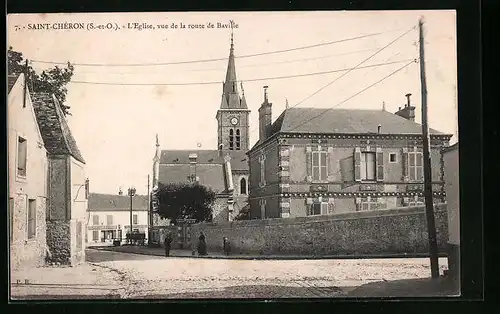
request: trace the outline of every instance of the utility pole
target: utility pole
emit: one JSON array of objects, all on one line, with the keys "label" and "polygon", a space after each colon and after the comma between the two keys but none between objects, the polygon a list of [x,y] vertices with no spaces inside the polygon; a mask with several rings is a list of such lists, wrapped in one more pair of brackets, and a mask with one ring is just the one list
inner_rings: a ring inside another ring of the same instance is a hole
[{"label": "utility pole", "polygon": [[151,222],[151,218],[152,214],[151,211],[151,207],[150,188],[150,175],[148,174],[147,192],[148,194],[148,246],[152,245],[151,244],[151,226],[152,228]]},{"label": "utility pole", "polygon": [[431,171],[430,146],[430,142],[427,109],[427,93],[425,67],[423,23],[423,17],[420,17],[419,22],[420,65],[421,87],[422,109],[422,122],[423,144],[423,159],[424,181],[424,189],[426,212],[428,235],[430,255],[431,271],[432,278],[439,278],[438,252],[433,201],[433,197]]}]

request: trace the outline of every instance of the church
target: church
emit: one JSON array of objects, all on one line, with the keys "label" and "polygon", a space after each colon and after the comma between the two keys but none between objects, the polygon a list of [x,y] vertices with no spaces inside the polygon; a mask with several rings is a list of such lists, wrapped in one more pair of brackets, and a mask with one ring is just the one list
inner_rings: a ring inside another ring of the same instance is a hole
[{"label": "church", "polygon": [[[224,82],[220,106],[216,114],[218,141],[217,149],[213,150],[194,149],[190,150],[161,150],[158,135],[156,139],[156,152],[153,162],[153,189],[158,188],[159,183],[163,184],[189,182],[195,182],[208,187],[216,192],[216,200],[212,213],[212,222],[232,221],[248,207],[249,173],[249,167],[246,153],[249,149],[249,119],[250,111],[247,105],[242,84],[240,93],[236,75],[233,37],[231,33],[231,42],[226,77]],[[156,216],[154,225],[161,224]]]}]

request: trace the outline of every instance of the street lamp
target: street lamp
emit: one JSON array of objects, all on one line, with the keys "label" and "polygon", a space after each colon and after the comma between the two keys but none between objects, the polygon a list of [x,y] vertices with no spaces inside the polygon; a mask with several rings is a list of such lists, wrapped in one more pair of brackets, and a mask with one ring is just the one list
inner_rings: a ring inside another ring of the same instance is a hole
[{"label": "street lamp", "polygon": [[136,191],[137,190],[133,187],[132,187],[128,189],[128,194],[130,197],[130,221],[129,240],[130,245],[132,242],[132,233],[133,215],[133,204],[132,200],[135,195]]}]

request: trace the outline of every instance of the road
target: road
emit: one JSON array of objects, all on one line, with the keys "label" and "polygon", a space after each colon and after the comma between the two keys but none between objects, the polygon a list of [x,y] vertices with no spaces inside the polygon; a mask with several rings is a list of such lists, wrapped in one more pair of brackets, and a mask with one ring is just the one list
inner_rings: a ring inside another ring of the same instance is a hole
[{"label": "road", "polygon": [[[187,298],[304,298],[345,296],[347,292],[362,284],[379,281],[429,277],[430,272],[428,259],[390,259],[350,260],[236,260],[163,257],[93,250],[87,250],[87,260],[96,267],[111,270],[119,274],[122,282],[121,298],[152,298],[156,299]],[[441,268],[446,268],[446,259],[440,259]]]}]

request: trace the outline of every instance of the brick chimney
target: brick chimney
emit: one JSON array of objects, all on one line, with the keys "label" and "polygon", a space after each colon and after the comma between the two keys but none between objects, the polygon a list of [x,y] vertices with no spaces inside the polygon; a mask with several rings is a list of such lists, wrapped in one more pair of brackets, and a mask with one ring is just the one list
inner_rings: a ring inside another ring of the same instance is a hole
[{"label": "brick chimney", "polygon": [[266,140],[270,135],[272,119],[272,103],[268,103],[268,96],[267,92],[268,86],[264,86],[264,101],[261,105],[258,111],[259,113],[259,140],[262,142]]},{"label": "brick chimney", "polygon": [[412,94],[409,93],[405,95],[407,99],[407,102],[402,109],[400,106],[399,109],[395,114],[409,120],[414,121],[415,121],[415,109],[416,107],[411,105],[410,98]]}]

